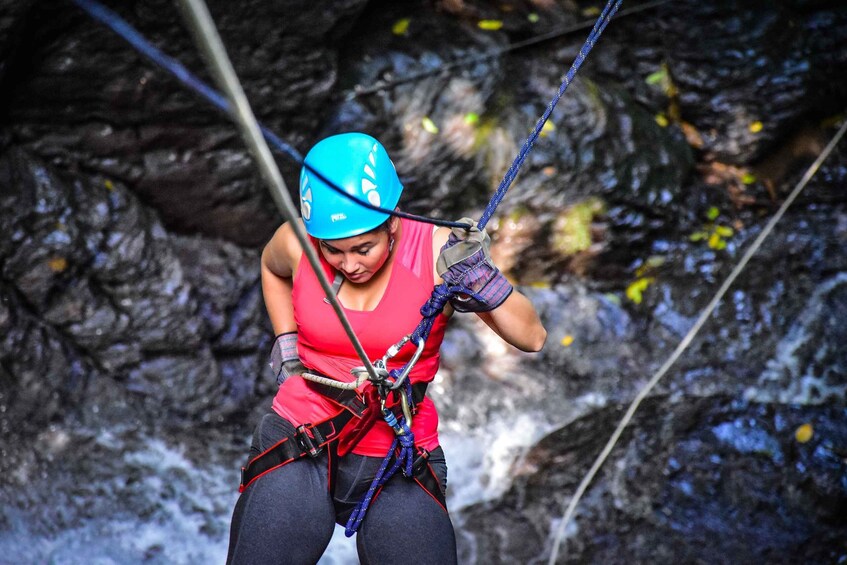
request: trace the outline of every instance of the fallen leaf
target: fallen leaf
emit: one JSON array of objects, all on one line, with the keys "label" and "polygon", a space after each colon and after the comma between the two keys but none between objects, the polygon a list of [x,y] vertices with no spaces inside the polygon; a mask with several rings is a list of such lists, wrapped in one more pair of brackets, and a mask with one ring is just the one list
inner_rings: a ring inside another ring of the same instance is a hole
[{"label": "fallen leaf", "polygon": [[478,27],[484,30],[493,31],[501,29],[503,26],[503,22],[499,20],[482,20],[478,22]]},{"label": "fallen leaf", "polygon": [[706,215],[709,220],[712,221],[716,219],[719,216],[720,212],[718,208],[713,206],[709,208]]},{"label": "fallen leaf", "polygon": [[393,33],[398,36],[407,34],[410,23],[410,18],[404,18],[399,20],[393,25],[392,30]]},{"label": "fallen leaf", "polygon": [[811,440],[814,434],[814,430],[812,424],[806,423],[797,428],[795,432],[795,439],[800,443],[806,443]]},{"label": "fallen leaf", "polygon": [[421,121],[422,126],[424,130],[432,134],[437,134],[439,131],[439,129],[433,121],[428,117],[424,117]]},{"label": "fallen leaf", "polygon": [[68,264],[66,259],[62,257],[55,257],[48,260],[48,265],[52,271],[58,273],[62,272],[67,269]]},{"label": "fallen leaf", "polygon": [[633,302],[636,304],[640,304],[643,299],[643,293],[655,279],[652,277],[644,277],[637,279],[628,286],[625,291],[625,295]]},{"label": "fallen leaf", "polygon": [[569,347],[574,341],[574,337],[570,335],[566,335],[561,339],[561,344],[565,347]]}]

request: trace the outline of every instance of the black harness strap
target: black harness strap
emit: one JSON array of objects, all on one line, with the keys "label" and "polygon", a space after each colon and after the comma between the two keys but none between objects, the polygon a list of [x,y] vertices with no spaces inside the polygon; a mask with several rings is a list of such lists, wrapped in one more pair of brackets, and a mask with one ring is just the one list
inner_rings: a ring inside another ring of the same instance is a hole
[{"label": "black harness strap", "polygon": [[[360,418],[366,409],[365,402],[355,390],[341,389],[307,380],[307,385],[315,391],[344,408],[337,415],[316,424],[305,424],[297,427],[294,435],[284,438],[251,460],[242,468],[239,492],[243,492],[245,488],[262,475],[305,456],[317,457],[328,445],[332,453],[339,434],[346,425],[354,418]],[[426,463],[426,457],[422,456],[415,465],[415,481],[419,484],[444,507],[444,497],[437,478]],[[412,386],[413,401],[416,406],[425,396],[428,383],[419,383]],[[337,458],[333,452],[330,461],[330,486],[334,483],[333,476]]]},{"label": "black harness strap", "polygon": [[308,424],[297,427],[294,435],[284,438],[248,462],[247,466],[242,467],[239,492],[243,492],[246,487],[262,475],[268,472],[307,455],[314,457],[318,456],[326,445],[334,441],[341,430],[355,415],[352,411],[342,410],[338,415],[317,424]]}]

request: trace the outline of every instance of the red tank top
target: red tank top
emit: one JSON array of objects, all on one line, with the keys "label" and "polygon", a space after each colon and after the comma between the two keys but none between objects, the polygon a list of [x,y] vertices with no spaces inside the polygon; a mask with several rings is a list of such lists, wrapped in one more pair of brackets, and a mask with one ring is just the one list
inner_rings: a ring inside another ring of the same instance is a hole
[{"label": "red tank top", "polygon": [[[430,225],[401,218],[402,226],[390,278],[382,298],[373,311],[343,310],[368,356],[372,361],[383,357],[389,347],[414,330],[421,318],[420,308],[431,295],[434,276],[432,241],[433,229]],[[309,262],[302,257],[293,281],[292,295],[295,319],[298,329],[298,351],[303,365],[317,372],[347,382],[354,380],[351,369],[362,365],[331,305],[324,301],[325,295]],[[295,425],[322,421],[339,412],[338,406],[310,389],[302,377],[291,377],[281,385],[273,401],[274,411]],[[448,319],[441,313],[436,319],[422,354],[409,376],[413,383],[432,381],[439,364],[439,351]],[[431,450],[438,446],[437,430],[438,418],[434,403],[427,397],[419,405],[411,427],[418,446]],[[387,424],[380,420],[355,448],[354,454],[383,457],[396,436]],[[389,369],[400,368],[410,359],[416,348],[408,343],[388,364]],[[324,271],[331,281],[335,273],[318,251]]]}]

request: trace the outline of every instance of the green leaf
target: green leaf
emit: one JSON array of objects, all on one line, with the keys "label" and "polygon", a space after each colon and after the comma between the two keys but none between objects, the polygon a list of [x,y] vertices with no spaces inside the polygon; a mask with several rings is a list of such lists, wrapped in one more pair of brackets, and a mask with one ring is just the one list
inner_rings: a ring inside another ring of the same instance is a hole
[{"label": "green leaf", "polygon": [[713,206],[708,209],[707,213],[707,217],[710,221],[714,221],[720,214],[720,212],[718,208]]},{"label": "green leaf", "polygon": [[470,112],[465,115],[464,119],[464,123],[470,125],[474,125],[478,123],[479,123],[479,117],[478,113]]},{"label": "green leaf", "polygon": [[645,80],[646,83],[652,85],[660,84],[667,79],[667,72],[664,67],[647,76]]},{"label": "green leaf", "polygon": [[537,23],[540,19],[538,14],[536,13],[532,13],[528,14],[527,18],[530,23]]}]

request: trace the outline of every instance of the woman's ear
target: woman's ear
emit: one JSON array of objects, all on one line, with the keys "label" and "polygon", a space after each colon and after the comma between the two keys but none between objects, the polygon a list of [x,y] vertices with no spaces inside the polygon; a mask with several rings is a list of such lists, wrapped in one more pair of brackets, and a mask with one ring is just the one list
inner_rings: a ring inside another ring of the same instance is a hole
[{"label": "woman's ear", "polygon": [[392,216],[389,224],[390,230],[390,235],[393,236],[396,232],[399,227],[400,222],[400,218],[396,216]]}]

